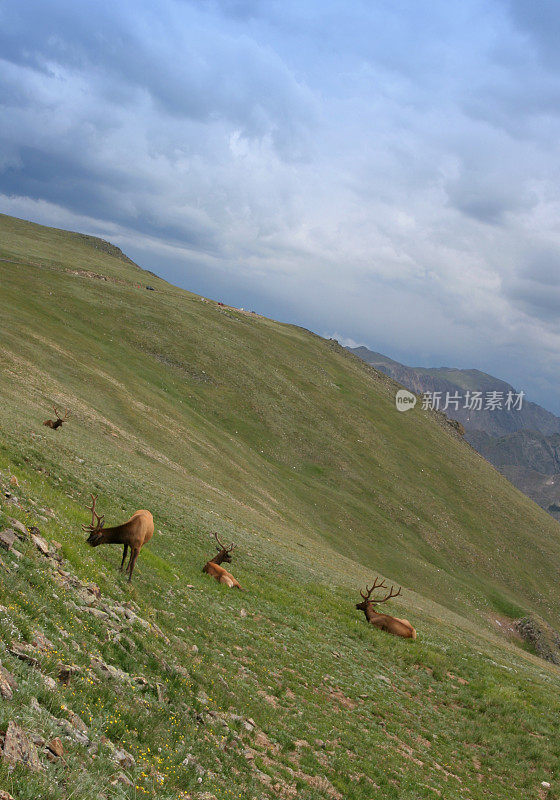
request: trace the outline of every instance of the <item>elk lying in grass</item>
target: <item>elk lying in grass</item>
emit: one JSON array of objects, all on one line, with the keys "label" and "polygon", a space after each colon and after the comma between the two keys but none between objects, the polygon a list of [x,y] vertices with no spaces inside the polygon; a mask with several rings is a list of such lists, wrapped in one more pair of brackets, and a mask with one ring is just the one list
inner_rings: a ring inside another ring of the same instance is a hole
[{"label": "elk lying in grass", "polygon": [[356,609],[364,611],[366,618],[369,623],[382,630],[401,637],[416,639],[416,631],[408,620],[394,617],[374,611],[373,604],[385,603],[390,599],[401,595],[401,587],[395,593],[393,585],[386,596],[377,599],[371,597],[373,591],[377,589],[388,589],[384,581],[378,582],[377,576],[371,589],[366,586],[366,593],[360,592],[363,599],[361,603],[356,604]]},{"label": "elk lying in grass", "polygon": [[225,568],[221,566],[222,562],[231,563],[232,559],[231,554],[235,546],[232,542],[228,548],[220,541],[218,535],[214,533],[217,544],[218,553],[213,559],[207,562],[203,568],[203,572],[213,576],[217,581],[226,585],[230,588],[235,588],[244,591],[237,580]]},{"label": "elk lying in grass", "polygon": [[124,546],[120,569],[122,573],[129,546],[131,551],[129,560],[126,570],[129,576],[128,580],[130,583],[137,558],[142,546],[152,538],[154,531],[154,524],[152,514],[146,510],[137,510],[129,520],[121,525],[108,528],[104,528],[104,516],[98,515],[95,511],[95,505],[97,497],[92,494],[92,507],[87,507],[92,513],[92,522],[88,525],[82,525],[82,529],[90,534],[86,543],[93,547],[103,544],[123,544]]},{"label": "elk lying in grass", "polygon": [[44,421],[43,425],[55,430],[62,426],[64,422],[68,420],[70,413],[68,409],[65,409],[65,415],[62,419],[59,414],[57,410],[56,406],[52,406],[56,416],[56,420],[47,419],[49,420]]}]

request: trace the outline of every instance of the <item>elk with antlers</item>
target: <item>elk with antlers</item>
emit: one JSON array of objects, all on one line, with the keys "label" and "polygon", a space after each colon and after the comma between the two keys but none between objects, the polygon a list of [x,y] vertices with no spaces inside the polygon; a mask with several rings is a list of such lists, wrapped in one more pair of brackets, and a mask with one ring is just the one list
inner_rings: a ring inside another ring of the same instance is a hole
[{"label": "elk with antlers", "polygon": [[93,547],[103,544],[120,544],[124,546],[120,569],[122,573],[129,546],[131,551],[129,561],[125,571],[129,576],[128,580],[130,583],[137,558],[142,546],[152,538],[154,531],[154,524],[152,514],[146,510],[137,510],[128,521],[120,525],[109,528],[104,528],[104,516],[97,515],[95,508],[97,497],[91,494],[92,506],[87,508],[92,512],[92,522],[88,525],[82,525],[82,529],[90,534],[86,543]]},{"label": "elk with antlers", "polygon": [[385,603],[390,599],[401,595],[401,587],[395,593],[393,584],[385,597],[375,598],[371,597],[373,591],[377,589],[388,589],[384,581],[378,582],[377,576],[371,588],[366,587],[366,593],[359,591],[363,599],[361,603],[356,604],[356,609],[364,611],[367,620],[371,624],[380,629],[400,637],[407,638],[416,639],[416,631],[408,620],[394,617],[374,611],[373,604]]},{"label": "elk with antlers", "polygon": [[234,576],[221,566],[221,562],[231,563],[232,559],[231,554],[235,546],[232,542],[228,548],[219,540],[217,533],[213,533],[217,543],[218,554],[213,559],[207,562],[203,568],[204,572],[214,577],[217,581],[226,585],[230,588],[235,588],[244,591]]},{"label": "elk with antlers", "polygon": [[64,417],[60,417],[58,412],[56,406],[53,406],[53,410],[55,411],[56,419],[54,420],[49,419],[44,421],[43,425],[55,430],[62,426],[64,422],[68,420],[70,413],[68,409],[65,409],[65,413]]}]

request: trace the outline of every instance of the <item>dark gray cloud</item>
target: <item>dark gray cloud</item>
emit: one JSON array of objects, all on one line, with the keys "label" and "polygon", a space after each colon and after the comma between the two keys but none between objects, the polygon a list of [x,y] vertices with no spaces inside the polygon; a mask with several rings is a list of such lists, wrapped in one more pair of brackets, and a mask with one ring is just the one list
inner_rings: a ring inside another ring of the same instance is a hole
[{"label": "dark gray cloud", "polygon": [[560,203],[560,74],[556,44],[560,10],[552,1],[531,8],[518,0],[449,2],[306,0],[102,0],[85,6],[72,0],[6,0],[0,7],[0,209],[6,212],[111,238],[143,264],[192,289],[330,333],[335,332],[411,363],[454,364],[492,371],[552,406],[560,361],[560,325],[556,319],[560,239],[556,230]]}]

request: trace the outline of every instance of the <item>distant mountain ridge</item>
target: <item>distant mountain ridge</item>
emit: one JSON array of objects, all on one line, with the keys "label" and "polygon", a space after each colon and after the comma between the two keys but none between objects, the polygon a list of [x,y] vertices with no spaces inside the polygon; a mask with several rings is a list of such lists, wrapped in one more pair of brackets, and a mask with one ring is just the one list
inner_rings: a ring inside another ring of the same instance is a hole
[{"label": "distant mountain ridge", "polygon": [[[411,391],[420,394],[427,392],[442,392],[444,399],[446,392],[463,394],[467,391],[502,391],[505,397],[509,391],[516,393],[514,387],[502,380],[475,369],[465,370],[444,367],[437,368],[409,367],[362,346],[348,349],[368,363],[396,380]],[[546,436],[560,433],[560,418],[538,405],[523,398],[521,410],[484,410],[473,412],[460,406],[449,410],[449,415],[461,422],[468,431],[476,430],[485,432],[492,436],[498,436],[519,431],[533,430]]]},{"label": "distant mountain ridge", "polygon": [[[510,392],[517,394],[515,389],[505,381],[475,369],[408,367],[388,357],[362,346],[348,349],[376,369],[386,374],[416,394],[440,392],[442,400],[440,407],[448,416],[461,422],[465,429],[465,439],[482,455],[495,466],[516,486],[560,521],[560,418],[537,404],[523,399],[520,409],[471,410],[463,407],[466,392],[502,392],[504,400]],[[451,395],[459,394],[461,398],[458,409],[453,405],[444,409],[447,392]]]}]

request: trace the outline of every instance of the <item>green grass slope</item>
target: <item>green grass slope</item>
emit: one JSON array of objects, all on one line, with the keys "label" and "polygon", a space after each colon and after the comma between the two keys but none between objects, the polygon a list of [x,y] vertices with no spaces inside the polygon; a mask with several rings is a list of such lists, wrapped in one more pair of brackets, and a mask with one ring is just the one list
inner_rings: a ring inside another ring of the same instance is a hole
[{"label": "green grass slope", "polygon": [[[0,707],[0,731],[15,714],[25,729],[48,739],[71,710],[87,722],[89,745],[69,738],[66,758],[31,776],[23,767],[0,766],[0,785],[17,797],[294,797],[310,798],[539,797],[558,769],[558,670],[493,634],[489,620],[536,611],[555,626],[560,620],[557,586],[560,549],[557,523],[514,488],[432,413],[395,411],[395,384],[343,349],[304,330],[228,308],[178,289],[142,270],[105,242],[0,216],[0,465],[4,489],[15,474],[17,503],[2,503],[2,527],[14,516],[62,545],[63,569],[76,577],[62,588],[52,563],[26,539],[20,560],[3,553],[0,661],[16,676],[20,690]],[[80,527],[91,490],[109,525],[143,506],[154,512],[157,533],[139,559],[131,591],[115,573],[120,555],[112,548],[86,549]],[[377,573],[408,587],[393,609],[409,617],[420,633],[417,642],[405,642],[371,631],[354,608],[358,588]],[[229,592],[200,573],[213,548],[209,534],[214,530],[238,543],[232,570],[248,592]],[[49,638],[33,669],[10,653],[11,641],[37,641],[38,633]],[[107,619],[85,611],[78,581],[98,583]],[[114,744],[134,754],[129,786],[115,780]],[[72,419],[58,432],[41,426],[53,403],[72,409]],[[56,676],[60,662],[78,667],[69,684],[46,689],[41,675]],[[123,671],[110,681],[97,677],[91,659],[100,658]],[[121,616],[128,600],[143,623]]]}]

